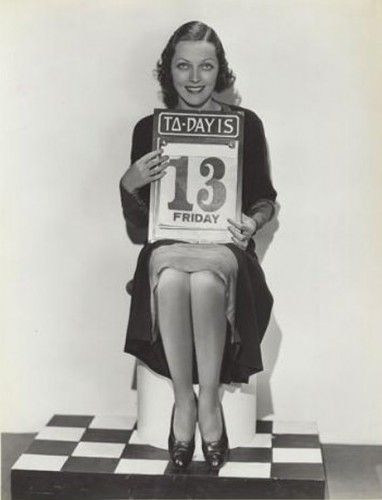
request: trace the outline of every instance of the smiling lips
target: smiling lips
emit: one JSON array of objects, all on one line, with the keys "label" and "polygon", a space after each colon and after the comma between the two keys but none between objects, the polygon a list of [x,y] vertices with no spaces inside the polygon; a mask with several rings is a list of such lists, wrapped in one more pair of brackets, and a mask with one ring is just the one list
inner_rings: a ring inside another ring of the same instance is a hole
[{"label": "smiling lips", "polygon": [[193,94],[197,94],[202,92],[204,88],[204,86],[185,86],[186,90],[190,93]]}]

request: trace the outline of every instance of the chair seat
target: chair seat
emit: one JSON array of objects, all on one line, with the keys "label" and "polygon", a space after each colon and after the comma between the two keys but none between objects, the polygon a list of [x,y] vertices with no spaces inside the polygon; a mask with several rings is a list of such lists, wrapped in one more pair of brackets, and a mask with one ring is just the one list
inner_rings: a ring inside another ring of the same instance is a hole
[{"label": "chair seat", "polygon": [[126,285],[125,289],[126,287],[126,292],[130,295],[132,294],[133,284],[133,280],[132,278],[129,282],[128,281]]}]

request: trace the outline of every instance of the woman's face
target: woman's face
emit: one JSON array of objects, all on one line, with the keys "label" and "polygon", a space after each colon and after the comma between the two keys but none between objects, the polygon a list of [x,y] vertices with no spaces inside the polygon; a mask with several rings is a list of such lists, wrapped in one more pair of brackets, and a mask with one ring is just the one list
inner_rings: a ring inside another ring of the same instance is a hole
[{"label": "woman's face", "polygon": [[177,43],[171,65],[171,72],[174,86],[179,98],[178,107],[185,109],[194,109],[192,108],[206,109],[210,109],[212,95],[215,88],[219,67],[215,47],[212,43],[205,41],[181,41]]}]

